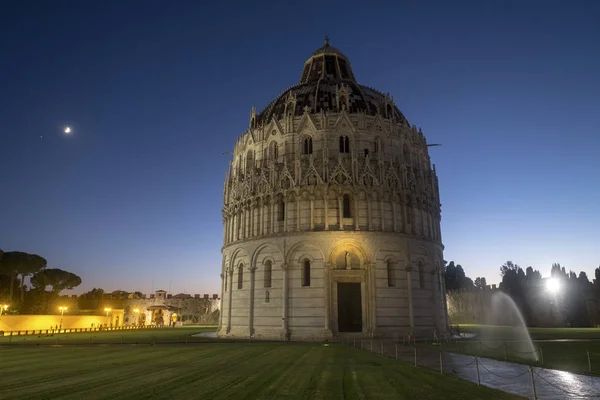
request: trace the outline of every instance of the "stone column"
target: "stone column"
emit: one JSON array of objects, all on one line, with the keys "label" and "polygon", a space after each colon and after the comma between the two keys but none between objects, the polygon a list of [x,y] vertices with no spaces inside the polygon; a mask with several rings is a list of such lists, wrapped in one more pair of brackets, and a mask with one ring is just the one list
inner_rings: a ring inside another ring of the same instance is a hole
[{"label": "stone column", "polygon": [[230,231],[230,242],[232,242],[236,240],[235,231],[235,222],[236,216],[233,212],[232,215],[230,217],[231,230]]},{"label": "stone column", "polygon": [[233,277],[233,267],[229,267],[231,268],[226,272],[229,273],[229,287],[228,285],[229,292],[228,309],[227,324],[227,328],[226,333],[229,334],[231,330],[231,323],[232,303],[232,299]]},{"label": "stone column", "polygon": [[241,229],[242,227],[241,238],[242,240],[246,238],[246,220],[247,214],[245,205],[242,209],[241,215],[242,220]]},{"label": "stone column", "polygon": [[283,289],[282,310],[282,333],[286,339],[288,332],[288,274],[288,263],[282,264],[283,280],[282,285]]},{"label": "stone column", "polygon": [[413,285],[412,278],[412,266],[408,266],[407,268],[406,266],[407,278],[408,299],[409,315],[409,323],[410,327],[411,335],[414,334],[414,321],[413,302],[412,283]]},{"label": "stone column", "polygon": [[377,335],[377,311],[377,298],[376,294],[377,292],[376,285],[377,287],[376,270],[376,263],[373,263],[366,266],[368,268],[367,272],[370,278],[369,283],[368,291],[369,295],[370,306],[369,305],[366,307],[370,307],[370,316],[371,334],[373,335]]},{"label": "stone column", "polygon": [[310,198],[310,229],[311,231],[314,230],[314,198],[312,195]]},{"label": "stone column", "polygon": [[380,213],[381,227],[381,231],[385,231],[385,226],[384,203],[382,198],[380,198]]},{"label": "stone column", "polygon": [[397,223],[396,208],[396,204],[394,200],[392,199],[391,205],[392,205],[393,223],[393,231],[396,232],[397,232]]},{"label": "stone column", "polygon": [[344,229],[343,226],[343,210],[342,197],[338,195],[338,208],[339,212],[338,213],[339,229],[340,231]]},{"label": "stone column", "polygon": [[249,266],[250,278],[250,284],[249,299],[248,322],[248,332],[249,336],[252,336],[254,331],[253,327],[254,311],[254,298],[255,280],[255,276],[256,266]]},{"label": "stone column", "polygon": [[359,216],[358,197],[356,194],[354,197],[354,203],[355,203],[354,207],[355,211],[354,216],[354,220],[355,230],[358,231],[360,230],[359,223]]},{"label": "stone column", "polygon": [[438,288],[436,280],[438,273],[437,269],[431,270],[431,288],[432,298],[434,309],[434,325],[439,334],[441,331],[439,325],[439,305]]},{"label": "stone column", "polygon": [[299,195],[296,199],[296,231],[300,231],[300,202],[301,204]]},{"label": "stone column", "polygon": [[250,237],[250,238],[254,236],[254,212],[255,210],[254,203],[251,203],[249,207],[250,214],[249,217],[249,228],[248,237]]},{"label": "stone column", "polygon": [[290,213],[289,212],[289,205],[287,201],[285,199],[284,202],[284,229],[283,231],[287,233],[288,231],[288,218]]},{"label": "stone column", "polygon": [[[226,271],[224,271],[224,272],[220,274],[221,280],[222,280],[221,285],[222,286],[221,293],[221,297],[224,298],[226,289],[225,287],[225,283]],[[221,334],[223,325],[223,319],[224,313],[222,312],[221,311],[219,321],[218,334]],[[138,324],[139,320],[136,319],[135,323]],[[138,317],[135,318],[139,318],[139,315]]]},{"label": "stone column", "polygon": [[328,211],[328,198],[329,196],[327,190],[325,190],[324,197],[324,230],[329,230]]},{"label": "stone column", "polygon": [[268,209],[266,202],[263,200],[262,204],[261,223],[261,236],[264,236],[266,233],[266,225]]},{"label": "stone column", "polygon": [[330,322],[331,315],[330,306],[331,306],[330,291],[331,284],[330,279],[330,271],[331,263],[324,263],[324,304],[325,318],[324,325],[325,335],[331,335]]},{"label": "stone column", "polygon": [[372,208],[370,195],[367,192],[367,196],[368,214],[368,230],[371,231],[372,229]]},{"label": "stone column", "polygon": [[275,233],[275,229],[276,211],[276,201],[273,199],[272,198],[270,203],[271,209],[271,234]]}]

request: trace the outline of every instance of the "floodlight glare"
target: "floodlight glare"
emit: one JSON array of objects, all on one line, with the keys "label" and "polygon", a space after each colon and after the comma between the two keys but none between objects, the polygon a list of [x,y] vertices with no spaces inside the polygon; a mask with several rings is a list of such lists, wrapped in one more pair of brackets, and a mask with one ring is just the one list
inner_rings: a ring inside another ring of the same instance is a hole
[{"label": "floodlight glare", "polygon": [[549,278],[546,282],[546,286],[547,290],[553,294],[557,293],[559,291],[560,287],[559,281],[557,279],[553,278]]}]

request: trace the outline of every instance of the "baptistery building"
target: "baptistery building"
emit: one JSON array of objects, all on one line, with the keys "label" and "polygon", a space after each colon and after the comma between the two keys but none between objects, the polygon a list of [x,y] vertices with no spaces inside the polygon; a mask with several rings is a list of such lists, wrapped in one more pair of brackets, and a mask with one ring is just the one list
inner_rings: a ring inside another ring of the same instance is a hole
[{"label": "baptistery building", "polygon": [[327,41],[305,61],[298,83],[286,89],[260,112],[251,109],[248,130],[235,141],[232,162],[225,177],[223,215],[224,229],[221,318],[218,332],[219,336],[295,339],[336,337],[341,335],[386,336],[411,334],[421,336],[445,333],[448,324],[444,292],[442,246],[440,227],[440,199],[435,168],[430,161],[426,139],[421,130],[410,124],[390,95],[358,83],[348,58]]}]

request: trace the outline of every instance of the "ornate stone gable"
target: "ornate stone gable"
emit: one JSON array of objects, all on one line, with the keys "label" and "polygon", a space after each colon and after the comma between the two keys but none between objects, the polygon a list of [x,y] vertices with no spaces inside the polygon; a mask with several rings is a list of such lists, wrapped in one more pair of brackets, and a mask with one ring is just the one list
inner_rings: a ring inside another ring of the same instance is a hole
[{"label": "ornate stone gable", "polygon": [[379,181],[378,179],[371,169],[369,155],[365,159],[359,176],[358,183],[362,185],[366,185],[368,187],[379,186]]},{"label": "ornate stone gable", "polygon": [[312,155],[310,155],[309,158],[308,166],[303,174],[302,185],[320,185],[324,184],[324,182],[317,170],[314,164],[314,159]]},{"label": "ornate stone gable", "polygon": [[288,189],[292,188],[296,186],[295,180],[290,171],[288,167],[286,162],[284,162],[280,172],[280,176],[279,187],[282,189]]},{"label": "ornate stone gable", "polygon": [[333,171],[330,175],[329,180],[330,183],[343,185],[346,184],[352,184],[353,182],[352,176],[349,173],[344,166],[341,157],[338,157],[338,161],[336,166],[334,167]]}]

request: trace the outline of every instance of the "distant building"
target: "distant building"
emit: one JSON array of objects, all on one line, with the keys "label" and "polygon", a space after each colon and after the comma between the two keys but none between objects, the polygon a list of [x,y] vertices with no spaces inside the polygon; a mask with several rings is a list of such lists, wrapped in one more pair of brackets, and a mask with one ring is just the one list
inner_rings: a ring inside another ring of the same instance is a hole
[{"label": "distant building", "polygon": [[159,290],[149,295],[119,291],[106,294],[99,298],[79,298],[79,307],[85,313],[101,311],[107,308],[122,310],[122,316],[117,319],[109,317],[110,321],[117,326],[124,325],[152,325],[165,326],[195,324],[218,324],[221,300],[217,294],[210,295],[206,294],[202,295],[180,294],[172,295],[163,290]]},{"label": "distant building", "polygon": [[330,337],[342,334],[375,335],[415,334],[432,336],[434,330],[441,334],[447,330],[447,316],[442,275],[443,255],[440,226],[440,201],[437,175],[430,162],[427,142],[420,129],[410,125],[389,95],[357,83],[348,58],[327,42],[305,61],[299,84],[287,88],[260,113],[252,108],[248,130],[237,139],[225,181],[223,214],[224,236],[222,275],[222,307],[219,336],[304,337]]}]

